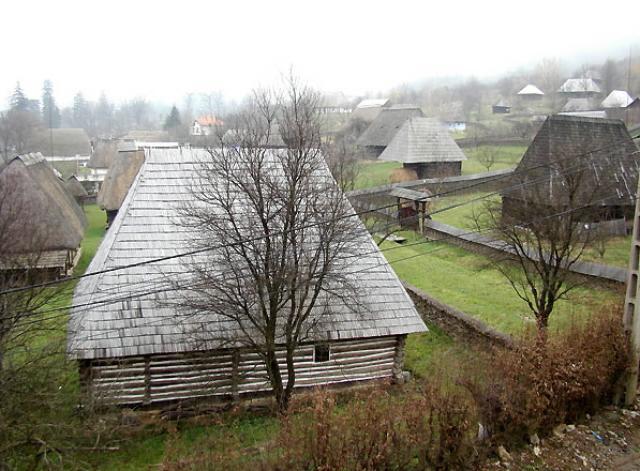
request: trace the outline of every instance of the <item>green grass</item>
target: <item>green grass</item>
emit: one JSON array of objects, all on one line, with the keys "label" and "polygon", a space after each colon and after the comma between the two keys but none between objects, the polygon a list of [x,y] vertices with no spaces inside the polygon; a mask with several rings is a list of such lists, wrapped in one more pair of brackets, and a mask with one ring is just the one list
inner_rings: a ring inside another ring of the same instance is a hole
[{"label": "green grass", "polygon": [[358,171],[358,175],[356,181],[355,188],[359,189],[385,185],[390,183],[390,176],[394,169],[402,168],[402,164],[398,162],[374,161],[364,161],[359,164]]},{"label": "green grass", "polygon": [[585,260],[597,263],[602,263],[620,267],[627,268],[629,263],[630,250],[631,246],[632,236],[614,237],[606,241],[604,256],[600,256],[595,247],[590,247],[584,252],[583,257]]},{"label": "green grass", "polygon": [[487,172],[487,168],[480,162],[480,155],[486,150],[495,152],[495,164],[489,168],[492,171],[513,167],[518,164],[527,148],[523,146],[508,145],[510,146],[483,146],[473,147],[462,149],[467,157],[467,160],[463,162],[462,169],[462,174],[466,175],[484,172]]},{"label": "green grass", "polygon": [[105,234],[106,222],[106,216],[104,211],[99,208],[96,204],[84,205],[84,211],[87,218],[88,225],[85,231],[85,236],[81,245],[81,256],[75,268],[74,273],[76,275],[84,273],[96,252]]},{"label": "green grass", "polygon": [[481,214],[486,204],[490,204],[501,201],[499,195],[486,196],[491,193],[485,192],[475,192],[469,193],[442,197],[435,200],[430,207],[430,211],[444,210],[433,215],[433,220],[459,228],[471,230],[475,230],[474,215]]},{"label": "green grass", "polygon": [[[388,241],[383,244],[384,249],[395,247],[394,250],[383,252],[400,278],[421,289],[437,299],[469,314],[506,333],[519,334],[533,326],[533,319],[525,303],[518,298],[508,282],[498,270],[492,266],[488,258],[442,243],[426,243],[409,247],[398,248],[397,244]],[[595,309],[600,309],[608,303],[622,301],[621,295],[604,289],[577,288],[571,295],[569,299],[558,302],[551,317],[551,329],[561,328],[575,317],[587,315]],[[415,233],[403,232],[409,243],[425,239],[417,239]]]}]

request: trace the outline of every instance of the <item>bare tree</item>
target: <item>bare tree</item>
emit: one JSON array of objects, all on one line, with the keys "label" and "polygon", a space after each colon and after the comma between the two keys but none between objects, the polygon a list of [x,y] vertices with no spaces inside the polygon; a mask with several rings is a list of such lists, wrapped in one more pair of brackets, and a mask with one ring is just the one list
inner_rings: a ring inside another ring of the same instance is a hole
[{"label": "bare tree", "polygon": [[604,173],[603,168],[593,169],[598,165],[587,157],[556,156],[554,161],[534,169],[515,173],[514,187],[504,193],[502,205],[498,203],[488,203],[474,216],[476,228],[483,231],[492,231],[503,243],[503,247],[509,256],[501,260],[494,260],[494,264],[510,283],[518,297],[524,301],[535,318],[539,336],[542,343],[546,342],[548,323],[557,301],[567,297],[582,281],[569,271],[580,259],[585,249],[597,239],[599,235],[586,229],[585,223],[596,221],[605,216],[604,201],[618,198],[614,195],[603,196],[607,190],[612,193],[612,188],[600,184],[593,177],[594,172]]},{"label": "bare tree", "polygon": [[25,152],[35,137],[39,129],[41,124],[37,116],[33,112],[13,109],[6,112],[0,113],[0,143],[3,156],[5,160],[9,158],[10,153],[20,154]]},{"label": "bare tree", "polygon": [[499,151],[495,147],[491,146],[480,146],[476,148],[477,150],[477,159],[489,172],[492,166],[499,161]]},{"label": "bare tree", "polygon": [[[255,92],[247,107],[235,123],[238,141],[229,147],[222,138],[200,168],[198,180],[193,187],[194,203],[183,208],[180,224],[198,228],[202,238],[193,241],[195,247],[222,247],[218,250],[208,252],[204,263],[190,263],[189,270],[197,281],[181,301],[184,307],[202,317],[202,326],[213,319],[223,320],[228,328],[193,334],[237,346],[242,346],[258,353],[264,363],[273,394],[280,411],[286,411],[295,383],[294,354],[302,342],[327,336],[317,329],[331,319],[332,306],[328,298],[338,290],[341,296],[351,296],[351,279],[346,272],[343,262],[357,248],[356,233],[365,234],[343,193],[328,172],[321,149],[321,123],[317,108],[320,95],[290,78],[284,92],[264,91]],[[285,149],[272,149],[270,144],[277,134],[285,144]],[[284,353],[284,364],[278,360],[279,353]]]}]

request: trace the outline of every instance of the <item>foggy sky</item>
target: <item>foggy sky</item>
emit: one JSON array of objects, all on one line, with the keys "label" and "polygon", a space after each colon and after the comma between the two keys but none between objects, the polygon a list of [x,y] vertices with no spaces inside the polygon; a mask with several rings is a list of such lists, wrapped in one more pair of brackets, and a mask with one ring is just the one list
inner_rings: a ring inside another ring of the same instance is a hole
[{"label": "foggy sky", "polygon": [[545,56],[562,58],[577,54],[598,59],[615,49],[619,53],[640,40],[634,21],[635,2],[628,0],[607,4],[582,1],[406,1],[240,1],[172,1],[110,0],[60,1],[2,0],[0,31],[3,67],[0,76],[0,110],[19,79],[29,98],[40,98],[43,79],[51,78],[59,105],[67,105],[79,89],[90,99],[96,99],[102,90],[114,101],[140,96],[169,103],[181,103],[184,93],[220,90],[229,98],[240,98],[253,87],[272,84],[292,66],[298,75],[315,87],[328,91],[339,90],[351,95],[380,90],[429,77],[460,75],[492,76],[534,64]]}]

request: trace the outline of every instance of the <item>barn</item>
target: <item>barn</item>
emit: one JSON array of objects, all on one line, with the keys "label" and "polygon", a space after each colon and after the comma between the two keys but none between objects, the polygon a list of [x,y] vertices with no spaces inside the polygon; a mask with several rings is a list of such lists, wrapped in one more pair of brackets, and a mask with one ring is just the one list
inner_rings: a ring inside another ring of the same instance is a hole
[{"label": "barn", "polygon": [[[583,206],[585,222],[624,218],[632,222],[635,205],[635,193],[638,182],[638,150],[621,120],[562,115],[553,115],[548,117],[538,132],[515,170],[512,185],[502,195],[502,213],[504,218],[511,220],[525,219],[533,215],[548,214],[562,210],[568,191],[576,191],[572,207]],[[571,188],[565,176],[578,179],[576,189]]]},{"label": "barn", "polygon": [[[257,353],[232,341],[221,341],[220,337],[234,339],[239,327],[222,318],[192,316],[188,308],[180,307],[181,292],[167,278],[189,275],[187,265],[175,256],[185,252],[191,241],[201,236],[197,228],[186,228],[180,224],[180,208],[196,202],[191,186],[198,178],[202,162],[210,156],[204,149],[148,149],[143,165],[88,270],[101,274],[80,280],[74,295],[75,308],[69,314],[68,355],[78,361],[83,383],[91,397],[102,402],[132,405],[156,405],[165,402],[207,397],[222,400],[267,393],[270,389],[264,364]],[[324,308],[313,307],[314,325],[313,334],[296,352],[294,362],[297,375],[296,387],[348,384],[398,377],[401,373],[405,338],[410,333],[427,331],[425,326],[399,280],[364,228],[356,240],[357,256],[349,258],[345,276],[352,276],[362,300],[356,307],[340,288],[327,292]],[[216,270],[204,253],[189,256],[207,264],[207,269]],[[211,337],[193,338],[193,329],[214,333]],[[151,264],[134,265],[151,259],[161,259]],[[329,176],[325,167],[322,179]],[[129,268],[110,270],[125,265]]]},{"label": "barn", "polygon": [[389,144],[397,132],[408,119],[415,117],[423,117],[424,115],[420,108],[414,105],[395,105],[387,108],[382,108],[379,114],[358,139],[355,144],[369,157],[377,158]]},{"label": "barn", "polygon": [[598,96],[601,92],[600,88],[596,82],[591,78],[570,78],[565,81],[557,92],[567,97],[585,97],[585,98]]},{"label": "barn", "polygon": [[87,221],[81,208],[65,188],[64,184],[56,175],[53,168],[39,152],[15,157],[0,167],[0,233],[2,241],[0,270],[23,270],[28,268],[35,277],[42,280],[55,279],[70,274],[77,258]]},{"label": "barn", "polygon": [[379,160],[403,162],[403,167],[415,171],[419,179],[457,176],[461,174],[462,161],[466,160],[466,156],[458,146],[446,128],[437,120],[423,117],[415,117],[407,120],[405,122],[379,157]]}]

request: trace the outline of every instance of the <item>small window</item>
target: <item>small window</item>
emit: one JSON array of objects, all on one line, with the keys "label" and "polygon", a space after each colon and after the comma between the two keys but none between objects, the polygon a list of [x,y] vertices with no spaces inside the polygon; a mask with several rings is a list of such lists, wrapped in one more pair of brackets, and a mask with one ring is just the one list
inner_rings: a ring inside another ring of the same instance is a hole
[{"label": "small window", "polygon": [[326,362],[330,360],[330,349],[329,345],[323,344],[319,345],[315,345],[314,350],[314,362],[317,363],[322,362]]}]

